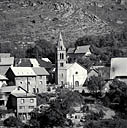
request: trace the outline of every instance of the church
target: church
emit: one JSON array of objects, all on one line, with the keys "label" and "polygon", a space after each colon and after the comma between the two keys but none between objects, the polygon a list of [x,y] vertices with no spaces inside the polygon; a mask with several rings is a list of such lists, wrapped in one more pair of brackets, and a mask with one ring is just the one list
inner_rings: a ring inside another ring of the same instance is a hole
[{"label": "church", "polygon": [[66,50],[63,40],[62,35],[60,32],[56,48],[56,69],[55,80],[57,85],[65,85],[69,87],[70,88],[74,88],[72,89],[77,88],[82,87],[82,86],[84,83],[87,77],[87,70],[82,66],[76,62],[72,63],[68,63],[67,60]]}]

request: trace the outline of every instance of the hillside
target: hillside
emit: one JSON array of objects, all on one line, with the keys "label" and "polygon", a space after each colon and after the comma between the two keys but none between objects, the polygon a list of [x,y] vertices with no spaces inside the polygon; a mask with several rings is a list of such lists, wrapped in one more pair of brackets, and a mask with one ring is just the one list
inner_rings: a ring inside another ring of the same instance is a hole
[{"label": "hillside", "polygon": [[[83,36],[86,35],[101,35],[109,33],[113,30],[116,31],[121,31],[124,26],[126,25],[127,21],[127,7],[125,3],[118,4],[114,1],[108,0],[17,0],[1,0],[0,5],[0,43],[7,42],[11,42],[11,45],[15,43],[16,44],[21,41],[28,42],[41,39],[45,39],[50,42],[55,43],[58,36],[58,31],[62,31],[66,46],[69,46],[70,44],[75,42],[78,38]],[[16,50],[17,46],[15,46]]]}]

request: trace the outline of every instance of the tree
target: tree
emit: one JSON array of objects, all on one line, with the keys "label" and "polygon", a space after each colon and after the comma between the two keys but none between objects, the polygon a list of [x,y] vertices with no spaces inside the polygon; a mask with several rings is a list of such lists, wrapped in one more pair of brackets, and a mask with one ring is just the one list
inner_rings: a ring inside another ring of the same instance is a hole
[{"label": "tree", "polygon": [[[117,103],[113,108],[120,112],[121,113],[127,113],[126,106],[127,108],[127,99],[126,101],[127,97],[127,87],[126,83],[123,82],[116,79],[114,79],[110,85],[110,91],[105,95],[104,100],[102,100],[105,104],[105,99],[108,99],[108,103],[109,101],[110,103],[109,102],[108,105],[112,103]],[[112,107],[111,104],[110,107]]]},{"label": "tree", "polygon": [[16,127],[21,126],[19,127],[23,128],[24,125],[18,118],[11,116],[10,117],[4,120],[4,125],[10,127]]},{"label": "tree", "polygon": [[97,94],[99,92],[101,92],[105,84],[104,80],[103,79],[103,78],[95,76],[91,76],[90,78],[86,80],[85,85],[86,86],[87,86],[91,93],[94,94],[94,93]]}]

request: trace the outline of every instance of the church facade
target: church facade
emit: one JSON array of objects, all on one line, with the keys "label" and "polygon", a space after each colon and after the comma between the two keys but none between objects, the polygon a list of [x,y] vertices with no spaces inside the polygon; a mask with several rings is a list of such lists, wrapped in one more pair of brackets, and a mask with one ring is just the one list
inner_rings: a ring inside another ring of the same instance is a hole
[{"label": "church facade", "polygon": [[59,85],[67,85],[67,86],[72,88],[79,87],[83,85],[87,77],[87,70],[79,64],[77,62],[71,63],[67,63],[66,50],[66,48],[65,48],[62,36],[62,35],[60,32],[59,38],[57,43],[56,52],[56,75],[55,73],[56,80],[56,84]]}]

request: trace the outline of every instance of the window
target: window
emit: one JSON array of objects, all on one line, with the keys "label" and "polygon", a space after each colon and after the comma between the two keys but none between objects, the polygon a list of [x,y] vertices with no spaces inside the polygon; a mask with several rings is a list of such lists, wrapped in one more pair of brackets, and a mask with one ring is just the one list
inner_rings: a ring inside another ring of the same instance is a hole
[{"label": "window", "polygon": [[60,59],[64,59],[64,53],[60,53]]},{"label": "window", "polygon": [[77,119],[77,115],[75,115],[75,119]]},{"label": "window", "polygon": [[62,63],[60,63],[60,67],[63,67],[65,65]]},{"label": "window", "polygon": [[61,45],[61,49],[62,51],[62,47]]},{"label": "window", "polygon": [[62,52],[61,56],[61,59],[64,59],[64,54]]},{"label": "window", "polygon": [[21,80],[20,84],[24,83],[22,82]]},{"label": "window", "polygon": [[62,58],[62,54],[60,52],[60,60]]},{"label": "window", "polygon": [[34,103],[34,99],[30,99],[30,103]]},{"label": "window", "polygon": [[33,93],[36,93],[36,89],[34,87],[33,89]]},{"label": "window", "polygon": [[62,79],[63,77],[63,72],[61,75]]},{"label": "window", "polygon": [[39,93],[39,88],[37,88],[37,93]]},{"label": "window", "polygon": [[31,109],[34,109],[34,106],[30,106],[27,108]]},{"label": "window", "polygon": [[79,81],[75,81],[75,86],[78,87],[79,87]]},{"label": "window", "polygon": [[25,103],[25,99],[21,99],[21,104]]},{"label": "window", "polygon": [[19,106],[19,109],[25,109],[25,106]]},{"label": "window", "polygon": [[63,85],[63,81],[61,81],[61,85]]}]

